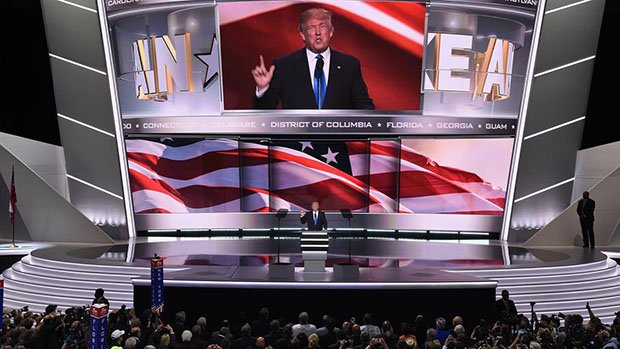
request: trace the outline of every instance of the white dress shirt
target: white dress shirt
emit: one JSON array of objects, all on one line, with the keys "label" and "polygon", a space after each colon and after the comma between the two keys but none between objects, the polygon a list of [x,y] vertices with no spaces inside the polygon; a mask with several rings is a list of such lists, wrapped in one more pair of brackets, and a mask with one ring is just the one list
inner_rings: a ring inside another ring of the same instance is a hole
[{"label": "white dress shirt", "polygon": [[296,338],[298,334],[303,333],[307,335],[308,336],[312,334],[317,332],[317,329],[315,325],[311,324],[295,324],[292,328],[293,339],[294,338]]},{"label": "white dress shirt", "polygon": [[[315,83],[314,76],[314,71],[316,66],[317,60],[317,53],[315,53],[306,48],[306,52],[310,78],[312,84],[313,92]],[[325,51],[321,53],[324,61],[324,65],[323,69],[325,81],[325,86],[328,86],[329,76],[329,69],[330,65],[331,51],[329,46]],[[270,85],[268,85],[261,89],[256,86],[256,97],[261,98],[268,89]]]},{"label": "white dress shirt", "polygon": [[[314,73],[317,62],[317,57],[316,59],[317,54],[313,52],[308,49],[306,49],[307,58],[309,66],[309,71],[311,79],[313,90],[314,90],[315,79],[314,78]],[[329,71],[331,54],[329,46],[321,55],[322,55],[324,62],[324,69],[323,67],[325,82],[325,86],[327,86],[329,77]]]}]

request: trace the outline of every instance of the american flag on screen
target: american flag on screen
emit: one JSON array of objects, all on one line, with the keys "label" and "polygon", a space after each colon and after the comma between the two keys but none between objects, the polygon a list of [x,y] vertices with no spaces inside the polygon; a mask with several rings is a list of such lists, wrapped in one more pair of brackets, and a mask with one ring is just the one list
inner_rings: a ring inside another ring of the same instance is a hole
[{"label": "american flag on screen", "polygon": [[406,146],[394,141],[297,141],[275,142],[270,145],[228,139],[200,140],[180,140],[164,139],[157,141],[142,139],[130,139],[126,141],[134,208],[135,213],[263,212],[283,208],[291,210],[307,209],[311,201],[318,200],[323,210],[338,210],[346,207],[358,212],[381,212],[503,215],[505,192],[474,173],[442,165]]}]

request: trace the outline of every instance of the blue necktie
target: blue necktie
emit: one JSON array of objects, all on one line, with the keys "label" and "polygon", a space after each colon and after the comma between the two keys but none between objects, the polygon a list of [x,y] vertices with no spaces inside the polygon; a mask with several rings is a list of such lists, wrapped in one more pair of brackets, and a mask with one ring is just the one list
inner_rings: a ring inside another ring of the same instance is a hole
[{"label": "blue necktie", "polygon": [[313,213],[314,219],[314,224],[316,227],[318,220],[318,212],[314,214]]},{"label": "blue necktie", "polygon": [[323,69],[324,67],[324,61],[322,55],[318,54],[316,57],[317,60],[314,73],[314,93],[316,102],[318,109],[322,109],[323,104],[326,90],[325,77]]}]

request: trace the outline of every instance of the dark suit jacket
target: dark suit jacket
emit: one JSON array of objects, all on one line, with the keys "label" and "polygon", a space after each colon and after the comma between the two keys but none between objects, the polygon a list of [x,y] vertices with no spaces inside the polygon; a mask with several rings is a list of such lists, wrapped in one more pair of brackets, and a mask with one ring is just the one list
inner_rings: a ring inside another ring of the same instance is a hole
[{"label": "dark suit jacket", "polygon": [[266,346],[270,346],[274,347],[276,342],[281,339],[286,338],[284,332],[280,330],[274,332],[273,331],[268,334],[264,336]]},{"label": "dark suit jacket", "polygon": [[336,333],[332,330],[333,331],[328,331],[327,333],[320,336],[319,337],[319,343],[321,348],[327,348],[331,345],[337,343],[338,341]]},{"label": "dark suit jacket", "polygon": [[178,349],[197,349],[195,345],[190,342],[183,342],[178,344],[177,344],[175,348]]},{"label": "dark suit jacket", "polygon": [[200,338],[199,336],[193,336],[190,342],[191,343],[194,345],[196,349],[206,349],[208,343]]},{"label": "dark suit jacket", "polygon": [[[275,69],[274,75],[268,89],[261,98],[257,98],[254,92],[253,104],[255,109],[275,109],[281,101],[282,109],[318,109],[313,90],[306,52],[306,47],[283,57],[278,58],[274,61]],[[323,109],[375,109],[374,103],[369,96],[367,87],[363,79],[359,60],[352,56],[331,49],[329,74]]]},{"label": "dark suit jacket", "polygon": [[508,299],[507,304],[507,308],[503,298],[495,301],[494,308],[494,312],[496,320],[517,316],[517,310],[513,300]]},{"label": "dark suit jacket", "polygon": [[256,344],[256,337],[250,337],[252,336],[248,337],[241,337],[233,341],[231,347],[233,349],[246,349],[249,347],[255,348]]},{"label": "dark suit jacket", "polygon": [[580,199],[578,203],[577,208],[577,212],[580,217],[580,219],[584,219],[582,216],[585,215],[585,219],[594,220],[595,201],[591,199],[586,200],[584,203],[584,199]]},{"label": "dark suit jacket", "polygon": [[304,217],[301,217],[301,221],[302,225],[307,223],[308,230],[313,230],[313,231],[326,229],[329,227],[328,226],[325,213],[321,211],[318,212],[318,217],[316,225],[314,222],[313,215],[313,211],[308,211]]}]

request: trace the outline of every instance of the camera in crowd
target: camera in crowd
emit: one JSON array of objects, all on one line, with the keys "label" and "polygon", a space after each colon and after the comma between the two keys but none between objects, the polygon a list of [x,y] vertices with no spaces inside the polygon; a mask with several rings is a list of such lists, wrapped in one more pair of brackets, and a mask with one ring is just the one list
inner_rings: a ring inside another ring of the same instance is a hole
[{"label": "camera in crowd", "polygon": [[382,336],[374,336],[370,341],[369,345],[370,345],[372,349],[381,349],[385,347],[385,342]]},{"label": "camera in crowd", "polygon": [[479,325],[476,326],[475,331],[476,338],[478,338],[484,340],[488,339],[490,337],[490,333],[488,327],[486,326],[486,322],[483,321],[485,320],[481,320]]},{"label": "camera in crowd", "polygon": [[19,309],[15,309],[11,310],[9,313],[3,315],[3,319],[7,319],[15,317],[17,314],[27,312],[29,308],[27,307],[29,306],[25,306]]},{"label": "camera in crowd", "polygon": [[345,348],[349,348],[353,346],[353,339],[351,338],[352,337],[347,335],[343,341],[342,342],[342,347]]},{"label": "camera in crowd", "polygon": [[72,307],[65,310],[65,322],[69,324],[73,323],[73,321],[78,321],[81,323],[85,323],[88,319],[89,314],[88,313],[88,306],[83,306],[79,307]]},{"label": "camera in crowd", "polygon": [[86,335],[88,326],[89,318],[88,306],[81,306],[79,307],[73,307],[65,309],[64,326],[63,330],[64,334],[66,347],[68,349],[76,349],[82,347],[86,339]]}]

